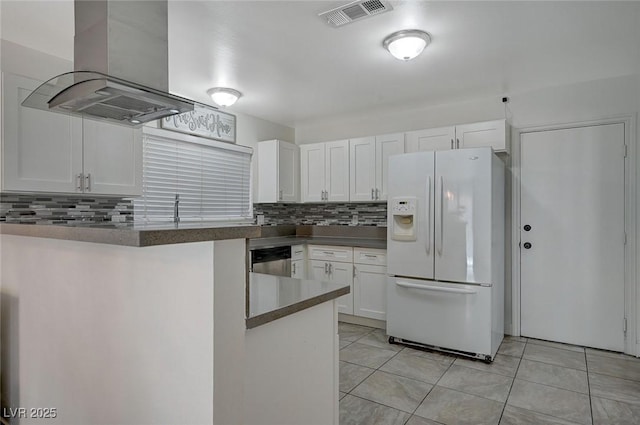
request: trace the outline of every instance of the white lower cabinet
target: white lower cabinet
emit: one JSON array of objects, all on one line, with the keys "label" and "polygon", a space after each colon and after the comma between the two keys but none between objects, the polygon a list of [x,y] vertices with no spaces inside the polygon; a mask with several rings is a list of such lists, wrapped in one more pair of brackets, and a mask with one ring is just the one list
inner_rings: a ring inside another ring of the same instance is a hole
[{"label": "white lower cabinet", "polygon": [[387,270],[386,266],[387,262],[386,250],[376,249],[354,248],[354,282],[353,286],[354,296],[354,315],[364,317],[381,320],[386,320],[386,304]]},{"label": "white lower cabinet", "polygon": [[338,311],[342,313],[386,321],[386,250],[344,247],[335,247],[323,245],[310,245],[306,248],[310,256],[308,279],[331,281],[348,284],[352,290],[349,294],[338,299]]},{"label": "white lower cabinet", "polygon": [[386,286],[387,282],[386,267],[372,265],[354,264],[354,276],[353,283],[354,299],[353,314],[357,316],[366,317],[381,320],[386,320]]},{"label": "white lower cabinet", "polygon": [[305,260],[293,260],[291,263],[291,277],[294,278],[301,279],[305,279],[307,274],[305,264]]},{"label": "white lower cabinet", "polygon": [[318,260],[310,260],[310,271],[309,278],[314,280],[327,281],[349,285],[350,289],[350,293],[337,299],[338,311],[341,313],[354,314],[353,305],[353,263],[347,263],[337,262]]}]

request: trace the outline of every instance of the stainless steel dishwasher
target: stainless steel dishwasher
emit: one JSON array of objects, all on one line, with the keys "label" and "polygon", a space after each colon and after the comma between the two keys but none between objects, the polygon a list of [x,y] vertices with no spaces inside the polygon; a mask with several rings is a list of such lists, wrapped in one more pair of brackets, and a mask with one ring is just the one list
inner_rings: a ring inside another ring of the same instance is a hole
[{"label": "stainless steel dishwasher", "polygon": [[273,275],[291,277],[291,246],[281,246],[279,247],[263,248],[251,250],[251,269],[253,272]]}]

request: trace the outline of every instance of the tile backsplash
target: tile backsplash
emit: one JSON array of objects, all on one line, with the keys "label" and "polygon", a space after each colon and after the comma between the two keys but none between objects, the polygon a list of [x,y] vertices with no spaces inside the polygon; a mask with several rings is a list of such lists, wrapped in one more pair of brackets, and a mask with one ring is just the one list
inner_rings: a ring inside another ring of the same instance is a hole
[{"label": "tile backsplash", "polygon": [[[347,225],[370,226],[387,226],[387,203],[345,203],[279,204],[254,204],[254,219],[259,215],[264,216],[264,225],[281,225],[285,224],[306,225]],[[354,220],[354,215],[358,216]]]},{"label": "tile backsplash", "polygon": [[133,220],[133,206],[130,199],[66,195],[46,195],[7,193],[0,193],[0,222],[47,224],[88,223],[113,222],[127,222]]}]

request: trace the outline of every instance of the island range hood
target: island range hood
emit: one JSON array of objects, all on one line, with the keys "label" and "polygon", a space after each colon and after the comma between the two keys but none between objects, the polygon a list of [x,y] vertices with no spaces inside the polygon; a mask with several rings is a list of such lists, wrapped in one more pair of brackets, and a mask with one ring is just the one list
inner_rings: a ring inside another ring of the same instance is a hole
[{"label": "island range hood", "polygon": [[24,100],[22,105],[39,109],[100,119],[124,125],[136,127],[146,122],[194,110],[194,101],[168,93],[168,6],[166,0],[119,1],[115,0],[76,0],[74,4],[75,16],[74,61],[74,71],[57,76],[41,85]]}]

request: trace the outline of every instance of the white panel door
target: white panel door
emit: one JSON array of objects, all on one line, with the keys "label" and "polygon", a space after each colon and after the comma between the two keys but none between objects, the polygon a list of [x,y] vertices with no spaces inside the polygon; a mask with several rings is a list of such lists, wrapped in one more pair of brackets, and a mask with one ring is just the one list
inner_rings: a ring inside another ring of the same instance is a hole
[{"label": "white panel door", "polygon": [[317,144],[300,145],[300,152],[301,180],[301,198],[302,202],[319,202],[323,201],[323,196],[325,189],[325,174],[326,170],[325,163],[325,143],[315,143]]},{"label": "white panel door", "polygon": [[490,148],[479,148],[436,152],[435,157],[435,248],[435,278],[442,281],[491,284],[491,244],[492,202],[491,198],[492,180],[491,176],[492,164],[492,152]]},{"label": "white panel door", "polygon": [[414,131],[405,133],[406,141],[406,153],[427,151],[444,150],[454,149],[455,127],[443,127],[438,128]]},{"label": "white panel door", "polygon": [[525,336],[618,351],[624,351],[623,319],[624,314],[624,124],[611,124],[521,134],[521,332]]},{"label": "white panel door", "polygon": [[404,133],[396,133],[376,137],[376,195],[376,200],[387,200],[388,194],[388,165],[389,157],[393,155],[401,154],[405,152],[405,137]]},{"label": "white panel door", "polygon": [[325,143],[326,149],[326,154],[325,189],[328,193],[328,201],[349,201],[349,140],[343,140],[341,141],[329,142]]},{"label": "white panel door", "polygon": [[285,202],[296,202],[298,197],[299,153],[299,148],[295,145],[279,141],[278,144],[278,186],[279,184],[278,200]]},{"label": "white panel door", "polygon": [[[388,271],[389,275],[408,276],[429,279],[434,279],[434,195],[435,191],[434,168],[435,152],[420,152],[420,153],[392,156],[389,161],[389,184],[388,235],[387,250]],[[394,218],[391,205],[397,198],[402,200],[408,197],[416,199],[417,204],[413,224],[415,228],[416,240],[397,240],[393,238],[393,232],[398,224],[395,220],[403,218]]]},{"label": "white panel door", "polygon": [[6,73],[2,74],[2,109],[3,113],[2,146],[3,164],[2,189],[13,191],[58,192],[82,192],[82,187],[77,177],[82,173],[83,162],[82,155],[82,119],[21,106],[21,102],[40,85],[40,81]]},{"label": "white panel door", "polygon": [[83,118],[84,161],[85,193],[134,196],[142,194],[142,130]]},{"label": "white panel door", "polygon": [[382,320],[386,320],[387,276],[386,271],[386,267],[382,266],[358,264],[354,266],[353,298],[354,302],[354,315]]},{"label": "white panel door", "polygon": [[374,137],[365,137],[365,138],[350,139],[349,144],[350,153],[349,158],[350,201],[370,201],[375,200],[376,176],[376,141]]},{"label": "white panel door", "polygon": [[349,285],[350,289],[350,293],[342,296],[336,299],[339,313],[354,314],[353,303],[353,263],[329,262],[329,271],[330,281],[332,282]]},{"label": "white panel door", "polygon": [[456,148],[462,148],[491,147],[497,151],[502,151],[506,150],[506,119],[469,124],[456,126]]}]

